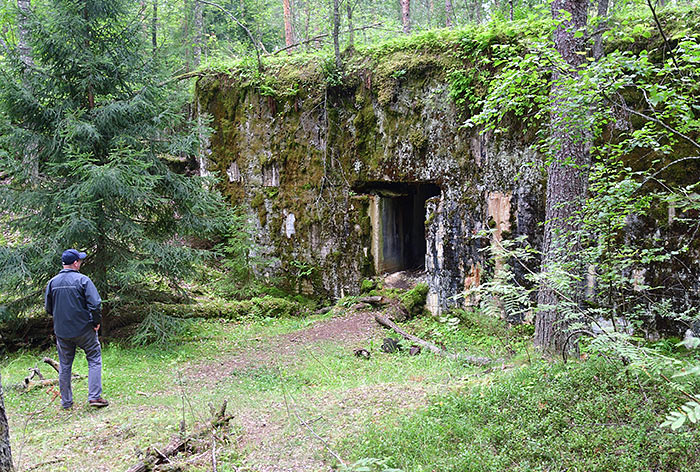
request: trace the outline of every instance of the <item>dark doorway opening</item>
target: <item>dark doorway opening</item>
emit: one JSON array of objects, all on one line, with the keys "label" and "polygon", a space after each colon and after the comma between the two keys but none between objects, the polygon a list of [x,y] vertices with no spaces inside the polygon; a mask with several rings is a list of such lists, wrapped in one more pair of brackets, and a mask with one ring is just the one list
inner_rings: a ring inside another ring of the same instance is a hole
[{"label": "dark doorway opening", "polygon": [[372,207],[370,211],[373,229],[372,253],[375,259],[375,268],[378,273],[395,272],[405,270],[416,270],[423,269],[425,265],[426,245],[425,223],[426,215],[426,201],[430,198],[440,195],[440,189],[436,184],[412,182],[361,182],[353,188],[356,192],[373,195]]}]

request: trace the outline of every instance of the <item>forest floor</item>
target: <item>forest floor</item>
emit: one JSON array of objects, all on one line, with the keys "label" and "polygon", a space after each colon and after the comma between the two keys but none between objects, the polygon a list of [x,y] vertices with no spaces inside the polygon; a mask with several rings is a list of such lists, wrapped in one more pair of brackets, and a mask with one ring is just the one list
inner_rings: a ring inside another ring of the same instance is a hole
[{"label": "forest floor", "polygon": [[[69,411],[61,410],[54,386],[24,393],[14,387],[45,354],[55,358],[55,352],[24,352],[1,361],[16,471],[105,471],[128,470],[148,447],[163,448],[179,431],[183,420],[187,431],[209,419],[211,410],[226,400],[233,418],[230,428],[195,446],[189,453],[171,459],[170,470],[264,472],[328,471],[346,462],[354,444],[362,443],[365,433],[392,425],[426,404],[431,395],[465,387],[469,383],[484,381],[482,370],[426,353],[413,357],[404,352],[389,354],[378,349],[388,333],[375,322],[371,311],[337,307],[329,313],[305,319],[277,319],[236,323],[225,321],[197,321],[186,337],[166,347],[134,347],[118,343],[103,346],[103,373],[104,395],[112,404],[98,411],[85,405],[86,380],[74,381],[75,407]],[[87,375],[84,356],[77,356],[74,366],[76,373]],[[352,351],[363,347],[372,353],[370,360],[356,357]],[[56,375],[45,364],[39,367],[48,378]]]}]

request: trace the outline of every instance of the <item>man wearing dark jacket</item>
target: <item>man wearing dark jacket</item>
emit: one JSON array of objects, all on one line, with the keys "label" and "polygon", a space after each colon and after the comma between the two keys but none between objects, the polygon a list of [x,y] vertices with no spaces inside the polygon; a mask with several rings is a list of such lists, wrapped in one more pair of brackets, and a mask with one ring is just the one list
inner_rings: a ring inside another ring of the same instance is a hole
[{"label": "man wearing dark jacket", "polygon": [[62,408],[69,409],[73,404],[71,384],[72,366],[77,346],[85,352],[88,365],[88,399],[89,405],[96,407],[108,406],[108,402],[102,398],[101,365],[101,347],[97,335],[101,320],[101,299],[94,284],[89,277],[79,273],[81,265],[87,254],[71,248],[62,253],[63,269],[48,283],[45,294],[45,306],[47,313],[53,317],[54,331],[56,336],[60,368],[59,381]]}]

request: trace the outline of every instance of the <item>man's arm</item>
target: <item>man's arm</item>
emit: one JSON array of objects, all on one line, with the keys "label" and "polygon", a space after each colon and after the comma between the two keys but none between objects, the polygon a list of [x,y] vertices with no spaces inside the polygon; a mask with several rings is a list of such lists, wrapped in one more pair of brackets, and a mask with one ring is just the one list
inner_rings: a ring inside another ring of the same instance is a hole
[{"label": "man's arm", "polygon": [[95,327],[98,327],[100,324],[102,319],[101,312],[101,299],[95,286],[91,280],[86,277],[85,292],[85,297],[88,309],[92,316],[92,322]]},{"label": "man's arm", "polygon": [[51,316],[53,316],[53,300],[51,290],[51,281],[48,282],[45,292],[45,309],[47,313]]}]

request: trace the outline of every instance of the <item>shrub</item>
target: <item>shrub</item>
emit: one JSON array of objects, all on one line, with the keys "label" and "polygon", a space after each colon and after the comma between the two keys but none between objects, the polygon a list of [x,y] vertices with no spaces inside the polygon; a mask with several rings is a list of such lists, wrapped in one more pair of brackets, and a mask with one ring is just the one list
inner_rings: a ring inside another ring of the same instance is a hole
[{"label": "shrub", "polygon": [[378,288],[378,284],[377,281],[370,279],[364,279],[361,284],[361,288],[360,289],[361,293],[368,293]]},{"label": "shrub", "polygon": [[136,331],[130,340],[133,344],[142,346],[154,344],[160,345],[164,345],[172,340],[185,334],[191,325],[191,320],[172,316],[166,314],[160,310],[155,309],[150,311],[139,325]]}]

